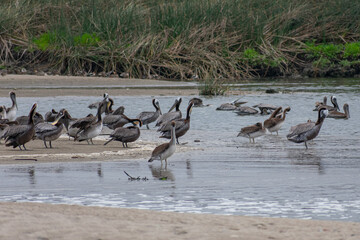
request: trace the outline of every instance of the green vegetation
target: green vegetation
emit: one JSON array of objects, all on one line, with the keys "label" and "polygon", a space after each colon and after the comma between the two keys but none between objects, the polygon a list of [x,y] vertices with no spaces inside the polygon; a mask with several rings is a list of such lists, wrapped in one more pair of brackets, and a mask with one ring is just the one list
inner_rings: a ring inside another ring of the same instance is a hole
[{"label": "green vegetation", "polygon": [[280,0],[127,0],[120,1],[116,0],[3,0],[0,9],[0,65],[33,68],[40,65],[60,74],[76,74],[80,72],[127,72],[132,77],[149,77],[155,75],[165,78],[186,79],[196,75],[203,79],[207,77],[211,79],[225,78],[234,79],[253,77],[288,75],[309,63],[317,67],[328,67],[338,63],[344,67],[349,60],[350,66],[360,58],[360,15],[360,1],[344,0],[312,1]]}]

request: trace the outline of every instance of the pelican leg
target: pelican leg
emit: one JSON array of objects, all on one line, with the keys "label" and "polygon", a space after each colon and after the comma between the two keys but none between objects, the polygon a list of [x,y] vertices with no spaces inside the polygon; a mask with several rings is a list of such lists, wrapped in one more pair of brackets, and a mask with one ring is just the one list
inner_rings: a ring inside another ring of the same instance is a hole
[{"label": "pelican leg", "polygon": [[24,144],[22,145],[24,149],[25,150],[27,151],[27,150]]},{"label": "pelican leg", "polygon": [[124,149],[125,147],[124,142],[122,142],[122,145]]},{"label": "pelican leg", "polygon": [[127,142],[124,143],[124,144],[127,149],[128,147]]},{"label": "pelican leg", "polygon": [[178,140],[178,138],[176,138],[177,145],[178,144],[180,144]]},{"label": "pelican leg", "polygon": [[306,149],[308,149],[308,147],[306,141],[304,142],[305,144]]},{"label": "pelican leg", "polygon": [[279,132],[277,131],[276,130],[276,135],[279,136]]},{"label": "pelican leg", "polygon": [[88,139],[86,139],[86,140],[89,146],[89,144],[90,144]]},{"label": "pelican leg", "polygon": [[167,159],[165,159],[165,169],[167,169]]},{"label": "pelican leg", "polygon": [[46,144],[46,141],[45,140],[43,141],[46,148],[48,148]]},{"label": "pelican leg", "polygon": [[251,144],[251,138],[249,136],[249,141]]},{"label": "pelican leg", "polygon": [[92,145],[94,145],[93,140],[92,142],[92,137],[90,140]]},{"label": "pelican leg", "polygon": [[51,149],[52,147],[51,141],[50,140],[49,143]]},{"label": "pelican leg", "polygon": [[146,125],[148,130],[150,129],[148,124]]},{"label": "pelican leg", "polygon": [[21,151],[24,150],[20,147],[22,146],[20,145],[18,146]]}]

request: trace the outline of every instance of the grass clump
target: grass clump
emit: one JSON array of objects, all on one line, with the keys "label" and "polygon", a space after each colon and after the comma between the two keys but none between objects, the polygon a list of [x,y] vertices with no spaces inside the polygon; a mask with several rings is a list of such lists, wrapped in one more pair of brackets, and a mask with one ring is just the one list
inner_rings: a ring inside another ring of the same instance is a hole
[{"label": "grass clump", "polygon": [[211,96],[215,96],[224,95],[229,91],[230,87],[224,83],[225,82],[219,79],[209,78],[205,78],[203,81],[202,85],[200,85],[199,89],[199,93],[200,95]]}]

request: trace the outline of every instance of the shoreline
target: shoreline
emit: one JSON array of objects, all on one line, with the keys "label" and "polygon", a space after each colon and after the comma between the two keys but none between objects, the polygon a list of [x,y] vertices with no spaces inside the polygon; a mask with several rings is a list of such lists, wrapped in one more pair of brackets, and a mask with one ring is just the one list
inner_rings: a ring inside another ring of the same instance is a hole
[{"label": "shoreline", "polygon": [[[360,223],[354,222],[327,221],[237,216],[164,212],[149,210],[53,204],[44,203],[12,202],[0,202],[0,239],[167,239],[171,238],[180,239],[305,239],[360,239]],[[111,95],[135,96],[144,95],[199,95],[196,86],[186,86],[179,87],[176,82],[152,80],[133,79],[48,76],[8,75],[0,78],[0,96],[8,98],[9,91],[15,89],[19,97],[74,96],[101,96],[106,90]],[[95,145],[102,145],[105,141],[103,137],[94,139],[95,147],[84,142],[71,144],[65,135],[53,142],[53,149],[46,149],[42,141],[38,140],[32,141],[26,144],[28,151],[21,151],[4,146],[3,141],[0,145],[2,153],[0,157],[0,164],[35,164],[59,162],[119,161],[132,161],[129,159],[148,159],[153,148],[160,143],[140,140],[130,144],[128,149],[123,149],[120,142],[114,142],[99,149]],[[181,145],[177,151],[187,151],[196,149],[186,145]],[[56,88],[59,81],[64,88]],[[14,160],[27,158],[36,160]],[[245,93],[239,91],[230,94]],[[186,81],[180,84],[187,85]]]},{"label": "shoreline", "polygon": [[1,221],[0,238],[5,239],[172,239],[245,239],[249,240],[266,239],[289,239],[296,240],[305,239],[309,240],[326,239],[343,239],[354,240],[360,238],[360,223],[279,218],[270,218],[243,216],[233,216],[203,214],[163,212],[148,210],[104,207],[95,207],[71,205],[32,203],[18,203],[0,202]]}]

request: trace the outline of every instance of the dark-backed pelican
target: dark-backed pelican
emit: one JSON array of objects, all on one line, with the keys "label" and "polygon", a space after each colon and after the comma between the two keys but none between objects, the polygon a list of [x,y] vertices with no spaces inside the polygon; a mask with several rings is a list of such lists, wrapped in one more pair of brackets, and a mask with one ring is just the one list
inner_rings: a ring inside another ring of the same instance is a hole
[{"label": "dark-backed pelican", "polygon": [[33,138],[35,134],[35,127],[34,123],[33,118],[35,114],[37,106],[36,102],[32,107],[30,111],[28,116],[28,120],[27,124],[23,125],[11,125],[7,132],[5,140],[6,146],[11,146],[14,148],[19,147],[20,150],[22,150],[21,146],[23,146],[24,150],[27,150],[25,146],[26,143],[33,139]]},{"label": "dark-backed pelican", "polygon": [[155,112],[142,112],[139,114],[138,114],[136,118],[140,119],[142,121],[143,125],[146,125],[148,130],[149,128],[148,124],[149,124],[156,121],[162,113],[160,107],[159,102],[157,99],[153,99],[152,102],[153,105],[155,109]]},{"label": "dark-backed pelican", "polygon": [[122,144],[124,148],[128,148],[128,147],[127,143],[136,141],[140,136],[140,128],[138,128],[142,126],[142,123],[140,119],[129,119],[129,123],[130,122],[135,126],[130,126],[125,128],[123,127],[119,127],[114,130],[110,135],[111,139],[107,141],[104,145],[106,145],[113,140],[122,142]]},{"label": "dark-backed pelican", "polygon": [[318,110],[318,118],[316,122],[308,122],[296,125],[296,126],[291,127],[289,134],[288,133],[287,138],[288,140],[296,143],[300,143],[304,142],[305,144],[306,149],[308,149],[307,142],[308,141],[314,139],[319,133],[322,125],[329,112],[325,107],[323,107]]}]

